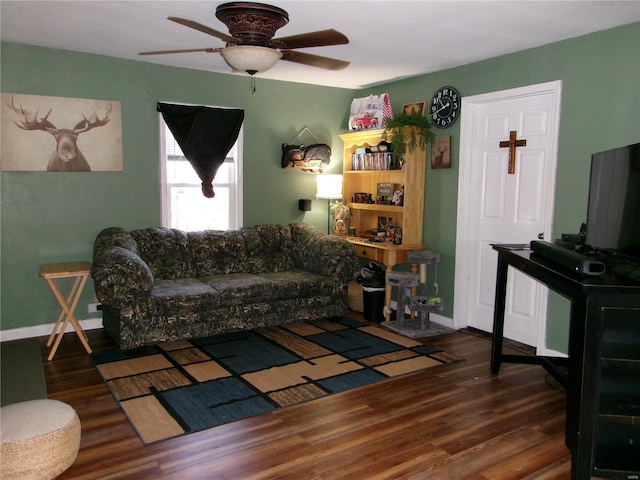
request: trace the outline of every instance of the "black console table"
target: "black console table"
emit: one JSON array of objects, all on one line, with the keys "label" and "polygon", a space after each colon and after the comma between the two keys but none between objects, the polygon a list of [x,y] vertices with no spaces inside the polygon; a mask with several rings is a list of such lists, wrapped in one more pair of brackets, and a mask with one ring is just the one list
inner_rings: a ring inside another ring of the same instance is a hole
[{"label": "black console table", "polygon": [[[494,245],[498,258],[491,363],[492,374],[498,374],[502,363],[516,363],[539,364],[548,370],[567,390],[566,429],[566,444],[571,452],[571,474],[573,480],[586,480],[594,476],[617,479],[640,479],[640,277],[634,277],[640,270],[640,265],[629,277],[616,274],[619,270],[614,264],[604,275],[593,276],[581,275],[539,256],[527,249],[515,250],[506,246]],[[522,355],[508,355],[502,353],[508,266],[523,272],[571,301],[568,358],[556,358]]]}]

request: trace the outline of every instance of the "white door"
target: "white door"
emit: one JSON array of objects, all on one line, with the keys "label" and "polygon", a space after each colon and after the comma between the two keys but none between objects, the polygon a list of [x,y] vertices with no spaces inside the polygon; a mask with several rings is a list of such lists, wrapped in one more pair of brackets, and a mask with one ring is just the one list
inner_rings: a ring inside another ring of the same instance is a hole
[{"label": "white door", "polygon": [[[527,244],[532,240],[540,238],[552,242],[552,232],[558,125],[561,81],[464,98],[462,103],[461,150],[458,209],[458,228],[456,249],[455,324],[458,328],[465,325],[492,332],[493,320],[497,255],[491,247],[493,243]],[[510,269],[505,316],[505,337],[544,349],[547,297],[547,289],[523,274]],[[510,141],[510,133],[515,131],[517,140],[525,140],[527,145],[515,147],[513,173],[509,173],[510,148],[500,146],[500,142]]]}]

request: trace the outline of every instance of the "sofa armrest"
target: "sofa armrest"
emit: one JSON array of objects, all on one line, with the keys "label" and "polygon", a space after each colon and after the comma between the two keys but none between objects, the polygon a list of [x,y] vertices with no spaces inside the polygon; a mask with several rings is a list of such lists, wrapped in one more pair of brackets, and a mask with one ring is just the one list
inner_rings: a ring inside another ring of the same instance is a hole
[{"label": "sofa armrest", "polygon": [[97,298],[101,303],[118,308],[132,307],[140,296],[147,296],[154,284],[154,278],[147,264],[135,253],[127,248],[117,247],[104,248],[99,252],[99,256],[94,255],[91,273],[94,283]]},{"label": "sofa armrest", "polygon": [[356,278],[359,270],[359,263],[357,259],[355,247],[351,243],[340,237],[324,234],[315,228],[302,224],[292,224],[293,250],[293,256],[297,267],[316,273],[334,278],[337,282],[346,283]]},{"label": "sofa armrest", "polygon": [[349,242],[341,238],[329,235],[323,235],[317,242],[318,249],[315,261],[311,262],[311,265],[318,273],[336,278],[345,284],[358,277],[359,265],[355,247]]}]

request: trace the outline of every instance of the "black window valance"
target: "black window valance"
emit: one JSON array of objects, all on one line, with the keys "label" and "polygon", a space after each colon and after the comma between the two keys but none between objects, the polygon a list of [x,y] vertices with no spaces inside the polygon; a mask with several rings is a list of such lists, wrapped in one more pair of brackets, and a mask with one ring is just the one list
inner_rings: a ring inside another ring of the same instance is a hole
[{"label": "black window valance", "polygon": [[244,118],[244,110],[158,103],[157,108],[176,140],[182,151],[202,181],[202,191],[206,197],[211,198],[215,196],[212,183],[219,168],[236,141]]}]

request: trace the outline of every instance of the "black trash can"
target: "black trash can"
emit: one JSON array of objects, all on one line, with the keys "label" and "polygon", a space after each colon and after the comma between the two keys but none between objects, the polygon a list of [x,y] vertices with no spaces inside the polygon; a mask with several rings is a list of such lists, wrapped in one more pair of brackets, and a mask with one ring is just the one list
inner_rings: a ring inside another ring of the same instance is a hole
[{"label": "black trash can", "polygon": [[358,280],[363,286],[363,313],[365,320],[373,322],[380,322],[384,321],[385,294],[385,269],[384,265],[374,262],[369,262],[366,266],[361,269]]},{"label": "black trash can", "polygon": [[385,291],[385,288],[371,287],[363,287],[363,315],[366,320],[379,323],[384,321]]}]

